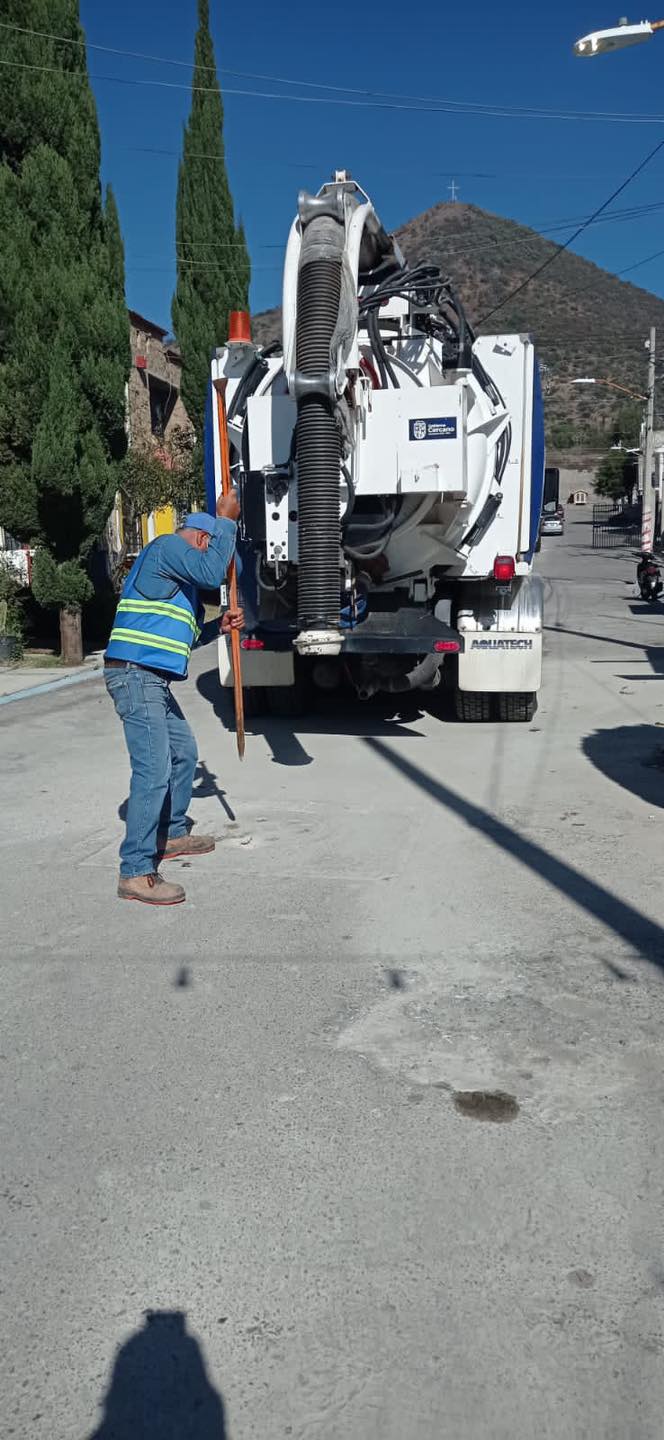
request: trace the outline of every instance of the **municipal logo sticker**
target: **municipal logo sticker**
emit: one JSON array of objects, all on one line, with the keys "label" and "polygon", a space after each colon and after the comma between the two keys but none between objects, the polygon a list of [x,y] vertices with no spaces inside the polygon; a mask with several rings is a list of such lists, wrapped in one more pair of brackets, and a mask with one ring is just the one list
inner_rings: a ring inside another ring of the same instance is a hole
[{"label": "municipal logo sticker", "polygon": [[452,439],[457,439],[457,422],[456,417],[436,417],[428,419],[409,419],[409,440],[414,441],[434,441]]}]

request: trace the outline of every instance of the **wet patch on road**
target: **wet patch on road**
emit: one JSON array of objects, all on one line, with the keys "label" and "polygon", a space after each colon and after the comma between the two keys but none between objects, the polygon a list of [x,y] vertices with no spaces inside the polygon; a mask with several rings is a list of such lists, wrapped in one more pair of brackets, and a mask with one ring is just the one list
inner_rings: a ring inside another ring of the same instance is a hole
[{"label": "wet patch on road", "polygon": [[453,1103],[456,1110],[466,1117],[479,1121],[493,1123],[505,1123],[513,1121],[520,1112],[520,1107],[515,1097],[505,1092],[477,1090],[475,1091],[454,1091],[453,1096]]},{"label": "wet patch on road", "polygon": [[632,957],[625,947],[606,954],[606,940],[564,936],[556,953],[526,954],[497,950],[495,941],[478,954],[448,952],[436,963],[421,961],[416,972],[409,972],[398,957],[380,967],[381,996],[366,1008],[338,1017],[336,1043],[340,1050],[355,1052],[371,1065],[405,1082],[407,1102],[413,1093],[447,1092],[450,1115],[499,1124],[520,1117],[548,1126],[566,1123],[588,1108],[606,1111],[607,1103],[620,1103],[650,1084],[658,1031],[652,1020],[652,995],[648,985],[631,983]]}]

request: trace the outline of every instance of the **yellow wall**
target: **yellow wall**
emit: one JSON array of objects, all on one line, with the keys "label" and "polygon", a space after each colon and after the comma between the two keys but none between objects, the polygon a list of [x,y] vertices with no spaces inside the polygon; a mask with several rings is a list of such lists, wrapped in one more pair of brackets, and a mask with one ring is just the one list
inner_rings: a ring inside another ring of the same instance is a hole
[{"label": "yellow wall", "polygon": [[176,516],[173,506],[168,505],[154,512],[155,528],[155,536],[166,534],[174,533],[176,526]]},{"label": "yellow wall", "polygon": [[154,527],[149,525],[149,518],[146,514],[141,516],[141,532],[143,546],[147,545],[151,538],[155,538],[160,535],[174,533],[176,526],[176,517],[174,508],[170,505],[161,508],[153,512]]},{"label": "yellow wall", "polygon": [[[155,511],[152,517],[144,514],[140,518],[141,546],[147,545],[150,539],[160,535],[174,533],[177,523],[177,516],[173,506],[167,505]],[[124,530],[122,506],[119,496],[112,516],[113,523],[115,524],[117,540],[121,545],[124,541]],[[153,521],[153,525],[149,525],[150,517]]]}]

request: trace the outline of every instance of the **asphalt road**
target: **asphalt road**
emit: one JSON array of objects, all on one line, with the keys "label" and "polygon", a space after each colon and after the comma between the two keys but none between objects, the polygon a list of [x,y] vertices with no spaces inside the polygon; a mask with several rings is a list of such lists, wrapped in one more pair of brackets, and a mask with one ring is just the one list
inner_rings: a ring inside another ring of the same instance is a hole
[{"label": "asphalt road", "polygon": [[547,586],[546,686],[532,726],[463,727],[417,710],[331,706],[295,728],[283,721],[253,725],[242,767],[220,716],[212,650],[201,656],[182,700],[198,734],[202,766],[191,813],[221,838],[216,855],[168,868],[188,889],[188,904],[159,914],[115,899],[116,857],[128,772],[120,728],[99,681],[0,710],[2,963],[2,1304],[5,1309],[0,1434],[31,1440],[532,1440],[660,1440],[664,1405],[662,1162],[664,935],[662,864],[664,773],[663,608],[649,615],[633,598],[631,557],[593,554],[585,519],[541,551]]}]

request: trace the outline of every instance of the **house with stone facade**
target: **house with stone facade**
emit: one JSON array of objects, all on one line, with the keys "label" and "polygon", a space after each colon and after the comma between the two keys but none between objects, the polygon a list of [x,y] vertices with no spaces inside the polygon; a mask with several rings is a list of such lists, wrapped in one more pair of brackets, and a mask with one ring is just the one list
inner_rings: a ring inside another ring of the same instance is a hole
[{"label": "house with stone facade", "polygon": [[[135,311],[129,310],[132,364],[127,389],[127,429],[129,445],[155,457],[168,467],[174,464],[179,440],[193,440],[193,429],[181,397],[181,380],[182,362],[179,348],[166,330]],[[166,506],[148,515],[134,515],[125,496],[119,495],[107,529],[109,549],[116,553],[123,551],[130,557],[157,535],[173,532],[179,520],[172,505]]]}]

